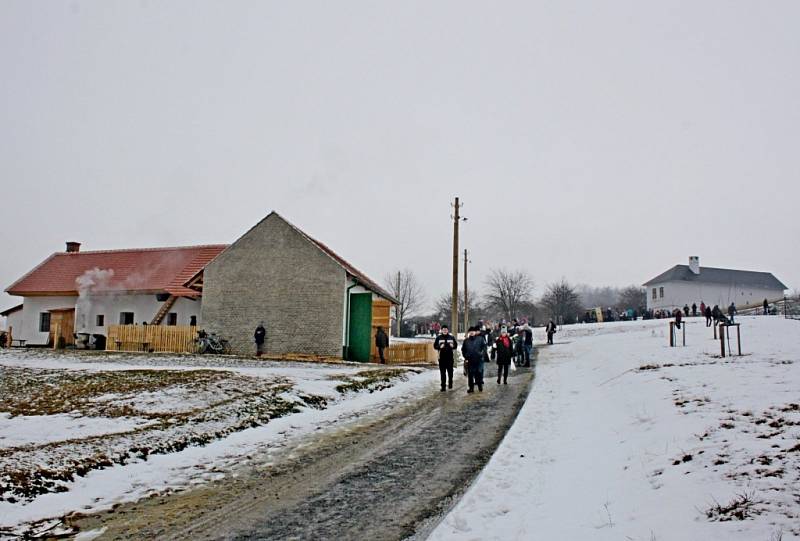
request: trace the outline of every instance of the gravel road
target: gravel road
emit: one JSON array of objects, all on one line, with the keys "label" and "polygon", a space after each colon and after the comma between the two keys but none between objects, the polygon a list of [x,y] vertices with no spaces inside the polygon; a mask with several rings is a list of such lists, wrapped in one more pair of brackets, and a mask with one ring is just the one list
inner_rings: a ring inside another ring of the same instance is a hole
[{"label": "gravel road", "polygon": [[155,538],[160,539],[353,539],[390,540],[425,537],[487,462],[518,413],[530,390],[534,370],[522,368],[510,374],[508,386],[495,384],[496,365],[489,364],[483,393],[467,394],[465,378],[457,373],[454,390],[442,393],[437,388],[413,404],[398,408],[383,417],[368,419],[320,435],[276,462],[248,467],[224,479],[187,492],[151,498],[77,521],[81,530],[107,528],[101,539]]}]

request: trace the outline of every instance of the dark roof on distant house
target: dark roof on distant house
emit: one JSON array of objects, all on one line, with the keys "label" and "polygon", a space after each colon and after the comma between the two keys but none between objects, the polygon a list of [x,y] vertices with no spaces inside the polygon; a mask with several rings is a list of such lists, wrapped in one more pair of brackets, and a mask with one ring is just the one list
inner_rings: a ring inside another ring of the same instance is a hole
[{"label": "dark roof on distant house", "polygon": [[4,311],[0,312],[0,316],[2,316],[6,317],[13,313],[14,313],[23,309],[23,304],[19,304],[19,305],[9,308]]},{"label": "dark roof on distant house", "polygon": [[706,267],[700,267],[700,274],[694,274],[688,265],[676,265],[670,269],[643,284],[645,287],[653,284],[676,281],[700,282],[761,288],[785,291],[787,287],[772,274],[768,272],[746,271]]},{"label": "dark roof on distant house", "polygon": [[114,292],[158,293],[166,292],[177,296],[196,297],[199,293],[183,286],[185,282],[203,268],[228,246],[226,245],[205,245],[201,246],[73,252],[56,252],[5,290],[8,294],[22,296],[65,295],[79,295],[78,279],[96,269],[102,271],[114,271],[90,289],[93,293]]}]

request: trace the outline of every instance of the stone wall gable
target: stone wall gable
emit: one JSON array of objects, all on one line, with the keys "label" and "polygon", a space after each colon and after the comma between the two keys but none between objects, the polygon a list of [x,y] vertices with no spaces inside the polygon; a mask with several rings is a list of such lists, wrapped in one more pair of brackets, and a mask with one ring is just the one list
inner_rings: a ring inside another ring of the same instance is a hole
[{"label": "stone wall gable", "polygon": [[206,328],[231,341],[234,351],[241,353],[253,352],[253,331],[260,321],[265,321],[267,328],[266,354],[304,353],[337,356],[341,355],[346,274],[343,268],[323,252],[304,235],[277,214],[272,213],[237,240],[207,267],[204,274],[203,321]]}]

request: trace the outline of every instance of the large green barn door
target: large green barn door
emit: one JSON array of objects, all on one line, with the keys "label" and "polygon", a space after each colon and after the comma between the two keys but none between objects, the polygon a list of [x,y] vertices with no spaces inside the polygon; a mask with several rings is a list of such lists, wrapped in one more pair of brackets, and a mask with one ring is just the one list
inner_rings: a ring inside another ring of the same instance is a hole
[{"label": "large green barn door", "polygon": [[359,293],[350,295],[349,333],[348,340],[349,345],[348,352],[348,360],[363,362],[367,362],[370,358],[372,311],[372,293]]}]

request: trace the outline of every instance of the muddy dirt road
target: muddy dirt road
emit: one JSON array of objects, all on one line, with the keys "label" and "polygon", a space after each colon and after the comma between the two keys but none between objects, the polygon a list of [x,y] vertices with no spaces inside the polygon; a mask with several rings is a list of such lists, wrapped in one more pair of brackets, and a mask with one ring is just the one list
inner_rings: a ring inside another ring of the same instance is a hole
[{"label": "muddy dirt road", "polygon": [[400,539],[425,536],[486,463],[523,405],[533,378],[533,369],[520,369],[510,374],[508,385],[497,385],[494,379],[496,365],[489,364],[483,393],[466,394],[465,378],[457,374],[454,390],[440,394],[438,386],[422,399],[379,418],[369,419],[318,436],[274,463],[244,467],[234,475],[187,492],[156,497],[118,507],[114,511],[81,519],[75,524],[83,530],[106,528],[102,539],[154,538],[159,539]]}]

